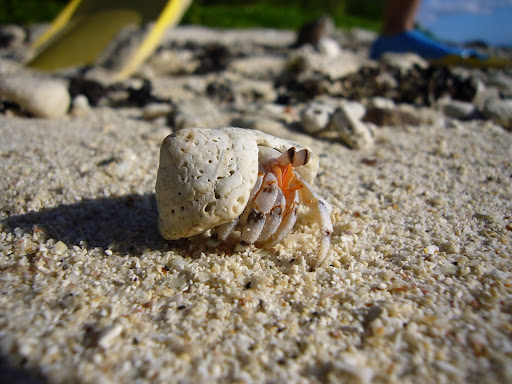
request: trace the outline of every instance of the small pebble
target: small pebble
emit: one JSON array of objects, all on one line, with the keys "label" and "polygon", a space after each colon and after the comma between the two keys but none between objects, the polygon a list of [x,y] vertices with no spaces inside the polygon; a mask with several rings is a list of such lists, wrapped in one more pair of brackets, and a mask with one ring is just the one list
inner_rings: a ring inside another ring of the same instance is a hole
[{"label": "small pebble", "polygon": [[467,120],[472,118],[477,115],[477,109],[475,105],[471,103],[455,100],[448,99],[441,102],[441,107],[443,111],[447,116],[452,117],[456,119],[463,120]]},{"label": "small pebble", "polygon": [[339,79],[351,74],[356,73],[361,67],[365,63],[366,59],[358,55],[347,50],[343,50],[337,56],[321,55],[314,51],[305,49],[300,51],[295,55],[290,56],[286,66],[289,70],[293,70],[301,72],[315,72],[326,76],[330,79]]},{"label": "small pebble", "polygon": [[428,68],[429,66],[428,62],[424,59],[418,55],[413,53],[386,53],[381,56],[380,61],[391,68],[398,69],[401,73],[405,73],[411,70],[413,67],[418,66],[421,68]]},{"label": "small pebble", "polygon": [[56,252],[60,254],[61,253],[67,250],[68,250],[68,248],[66,244],[61,241],[59,241],[55,244],[54,248]]},{"label": "small pebble", "polygon": [[26,38],[26,34],[25,30],[21,27],[16,25],[4,25],[0,27],[0,47],[11,47],[20,46],[24,42]]},{"label": "small pebble", "polygon": [[439,248],[437,246],[433,245],[430,245],[425,248],[425,253],[428,255],[432,255],[439,251]]},{"label": "small pebble", "polygon": [[374,140],[372,132],[370,128],[359,120],[353,118],[346,106],[342,106],[335,111],[331,119],[330,128],[333,131],[337,133],[338,137],[350,147],[354,149],[368,149],[372,147],[374,143]]},{"label": "small pebble", "polygon": [[70,103],[70,96],[64,83],[57,80],[39,78],[27,76],[13,76],[0,79],[0,97],[16,103],[22,108],[37,117],[48,118],[58,118],[63,116],[67,113]]},{"label": "small pebble", "polygon": [[82,94],[75,96],[72,102],[72,106],[71,113],[72,115],[77,116],[82,115],[88,113],[91,109],[89,102],[86,96]]},{"label": "small pebble", "polygon": [[496,123],[503,126],[506,130],[512,130],[512,99],[500,99],[494,98],[490,99],[484,104],[483,113],[486,117],[492,120]]},{"label": "small pebble", "polygon": [[366,113],[366,109],[364,105],[359,102],[355,101],[347,101],[343,103],[343,108],[350,117],[355,120],[360,120],[364,117]]},{"label": "small pebble", "polygon": [[226,116],[224,116],[216,105],[207,98],[196,98],[188,100],[184,100],[176,105],[173,112],[171,114],[171,119],[176,130],[187,128],[200,127],[216,128],[226,125],[227,121]]},{"label": "small pebble", "polygon": [[334,108],[332,106],[321,103],[313,102],[304,109],[301,115],[301,121],[302,127],[304,131],[310,134],[315,134],[327,128],[330,120],[331,115],[334,111]]},{"label": "small pebble", "polygon": [[318,44],[317,48],[320,53],[330,57],[334,57],[338,56],[341,52],[341,48],[337,41],[334,40],[330,38],[321,38],[318,43]]},{"label": "small pebble", "polygon": [[172,109],[172,105],[165,103],[152,103],[145,106],[143,110],[143,119],[149,121],[155,120],[160,117],[168,116]]},{"label": "small pebble", "polygon": [[262,79],[273,79],[273,77],[281,73],[285,63],[285,58],[274,56],[254,56],[250,57],[236,59],[231,62],[228,69],[232,71],[237,72],[248,77],[256,77]]},{"label": "small pebble", "polygon": [[371,98],[368,104],[368,108],[393,109],[395,107],[395,103],[392,98],[388,98],[376,96],[376,97]]},{"label": "small pebble", "polygon": [[107,349],[114,344],[115,340],[122,334],[123,328],[121,324],[115,324],[108,326],[101,330],[98,336],[98,346],[104,349]]}]

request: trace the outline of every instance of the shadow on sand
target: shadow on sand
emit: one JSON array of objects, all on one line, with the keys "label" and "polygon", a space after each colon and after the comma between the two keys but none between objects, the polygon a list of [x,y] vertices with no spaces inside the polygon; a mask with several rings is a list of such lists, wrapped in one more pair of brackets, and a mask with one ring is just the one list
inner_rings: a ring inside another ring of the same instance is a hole
[{"label": "shadow on sand", "polygon": [[14,366],[10,363],[8,358],[4,355],[0,354],[0,382],[7,384],[44,384],[47,382],[44,377],[42,377],[40,373],[35,370],[32,370],[28,368],[19,368]]},{"label": "shadow on sand", "polygon": [[138,256],[148,249],[164,251],[170,249],[169,244],[158,234],[157,223],[158,215],[155,194],[140,195],[136,194],[117,197],[86,200],[73,204],[65,204],[52,208],[10,217],[4,221],[12,231],[17,227],[30,231],[36,226],[44,231],[48,237],[65,243],[69,248],[75,245],[80,246],[81,241],[86,249],[91,249],[98,247],[106,249],[114,245],[119,252]]}]

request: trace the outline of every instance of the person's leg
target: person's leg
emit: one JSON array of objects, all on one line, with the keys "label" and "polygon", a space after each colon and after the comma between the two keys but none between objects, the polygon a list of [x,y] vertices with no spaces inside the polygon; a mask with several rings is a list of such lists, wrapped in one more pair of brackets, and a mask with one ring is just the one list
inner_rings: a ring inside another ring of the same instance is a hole
[{"label": "person's leg", "polygon": [[377,59],[383,54],[389,52],[400,53],[413,52],[427,59],[439,59],[453,55],[463,57],[476,57],[483,60],[485,57],[477,54],[475,50],[466,50],[446,45],[431,39],[420,32],[413,30],[421,0],[387,0],[386,3],[383,16],[383,24],[380,37],[375,41],[371,48],[370,55],[371,59]]},{"label": "person's leg", "polygon": [[383,23],[381,31],[381,36],[391,36],[408,31],[413,30],[415,25],[416,17],[419,7],[421,4],[421,0],[387,0],[385,5],[383,17]]}]

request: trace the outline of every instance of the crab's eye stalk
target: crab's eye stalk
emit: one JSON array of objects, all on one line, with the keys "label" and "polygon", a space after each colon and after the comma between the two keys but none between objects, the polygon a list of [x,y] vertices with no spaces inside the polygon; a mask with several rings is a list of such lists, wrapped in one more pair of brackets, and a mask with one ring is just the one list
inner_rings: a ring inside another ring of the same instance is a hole
[{"label": "crab's eye stalk", "polygon": [[307,164],[310,158],[310,153],[307,149],[303,149],[298,152],[294,146],[289,149],[276,159],[274,160],[274,164],[278,164],[281,166],[285,166],[289,164],[293,167],[298,167]]},{"label": "crab's eye stalk", "polygon": [[292,166],[296,167],[299,166],[306,165],[308,162],[310,158],[310,153],[307,149],[303,149],[299,151],[294,153],[294,159],[292,162]]},{"label": "crab's eye stalk", "polygon": [[293,164],[295,160],[296,152],[296,151],[295,147],[292,147],[288,149],[287,153],[288,159],[291,165],[292,164]]}]

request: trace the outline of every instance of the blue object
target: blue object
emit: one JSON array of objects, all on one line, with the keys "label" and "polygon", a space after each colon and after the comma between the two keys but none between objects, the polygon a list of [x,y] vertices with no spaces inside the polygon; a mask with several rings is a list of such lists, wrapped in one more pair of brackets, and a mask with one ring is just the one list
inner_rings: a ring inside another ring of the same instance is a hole
[{"label": "blue object", "polygon": [[472,57],[484,61],[487,57],[478,53],[474,50],[468,49],[464,49],[448,46],[431,39],[418,31],[408,31],[392,36],[382,36],[378,37],[371,47],[370,56],[373,59],[378,59],[382,54],[390,52],[397,53],[403,53],[410,52],[415,53],[426,59],[440,59],[447,56],[454,55],[463,58],[468,58]]}]

